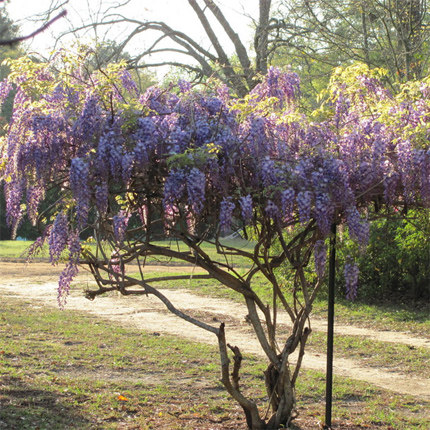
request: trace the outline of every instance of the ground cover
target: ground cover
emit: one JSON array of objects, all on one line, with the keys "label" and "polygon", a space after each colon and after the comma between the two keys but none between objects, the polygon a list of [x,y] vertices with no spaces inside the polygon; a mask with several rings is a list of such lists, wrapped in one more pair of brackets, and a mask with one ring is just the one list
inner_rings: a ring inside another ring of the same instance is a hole
[{"label": "ground cover", "polygon": [[[241,411],[228,401],[217,378],[217,349],[155,332],[145,332],[125,328],[99,318],[75,311],[48,309],[35,302],[4,296],[2,300],[0,358],[0,428],[17,429],[64,429],[68,428],[93,429],[240,429],[244,427]],[[430,405],[413,397],[398,395],[375,387],[370,384],[336,377],[334,398],[335,404],[334,413],[336,428],[360,429],[427,429],[430,423],[424,412]],[[297,390],[300,414],[297,424],[300,429],[316,429],[323,416],[324,376],[321,372],[304,370]],[[255,392],[264,382],[259,378],[263,364],[258,357],[247,355],[242,380],[247,392]]]}]

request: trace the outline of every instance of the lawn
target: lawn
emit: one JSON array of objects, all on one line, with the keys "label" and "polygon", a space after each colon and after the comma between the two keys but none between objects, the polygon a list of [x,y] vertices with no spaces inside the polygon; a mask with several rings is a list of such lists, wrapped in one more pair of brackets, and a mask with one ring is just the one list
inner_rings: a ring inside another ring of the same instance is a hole
[{"label": "lawn", "polygon": [[[76,312],[48,309],[32,303],[7,296],[2,299],[0,337],[0,428],[11,429],[200,429],[244,429],[244,422],[241,411],[228,399],[219,381],[217,350],[209,346],[190,342],[157,333],[147,333],[118,326],[110,322]],[[334,428],[362,429],[429,429],[430,421],[426,414],[430,404],[382,390],[369,384],[336,377],[334,388]],[[314,371],[303,371],[297,387],[299,417],[296,422],[300,429],[315,429],[324,416],[324,375]],[[262,371],[266,365],[254,356],[245,356],[242,381],[245,393],[257,396],[264,406],[268,400],[259,393],[263,386]]]}]

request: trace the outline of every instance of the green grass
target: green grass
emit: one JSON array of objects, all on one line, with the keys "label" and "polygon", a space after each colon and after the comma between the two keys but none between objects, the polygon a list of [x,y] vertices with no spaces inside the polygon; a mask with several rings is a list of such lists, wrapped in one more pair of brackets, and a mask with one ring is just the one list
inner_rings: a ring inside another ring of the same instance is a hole
[{"label": "green grass", "polygon": [[[6,240],[2,240],[0,243],[0,259],[23,259],[25,258],[24,254],[33,242],[34,241],[22,241]],[[46,246],[40,256],[42,258],[48,258],[48,250]]]},{"label": "green grass", "polygon": [[[352,359],[362,363],[367,367],[382,367],[394,371],[407,374],[414,374],[418,377],[425,378],[430,378],[430,349],[423,347],[412,347],[407,345],[384,342],[366,338],[361,336],[351,336],[336,334],[334,338],[334,348],[336,356]],[[313,331],[309,339],[307,350],[311,352],[326,353],[327,338],[326,333]]]},{"label": "green grass", "polygon": [[[24,259],[26,252],[33,241],[19,241],[7,240],[5,241],[0,241],[0,259]],[[249,259],[239,256],[229,256],[225,257],[217,253],[216,246],[204,242],[201,246],[202,250],[208,254],[212,258],[216,259],[221,262],[226,262],[226,257],[229,263],[236,267],[250,267]],[[161,264],[166,265],[170,264],[177,265],[185,265],[189,264],[177,259],[173,259],[161,256],[157,257],[151,256],[146,259],[147,264]],[[247,240],[240,239],[225,239],[222,241],[223,245],[236,247],[240,249],[251,250],[252,245]],[[165,241],[155,241],[154,244],[160,246],[171,246],[173,250],[188,251],[188,247],[182,243],[175,241],[163,240]],[[41,253],[38,257],[40,259],[49,259],[48,247],[45,244]],[[91,243],[87,245],[94,251],[96,246]],[[110,253],[108,248],[105,252],[109,255]]]},{"label": "green grass", "polygon": [[[129,329],[88,315],[70,311],[48,310],[26,301],[4,296],[0,321],[0,428],[15,429],[192,429],[244,429],[244,422],[241,410],[227,397],[218,379],[218,354],[216,349],[206,345],[197,344],[173,337]],[[393,394],[368,384],[336,377],[334,388],[334,423],[340,428],[363,425],[368,429],[429,429],[430,421],[425,412],[430,405],[410,397]],[[299,412],[297,423],[301,429],[315,429],[324,412],[324,375],[314,371],[302,371],[297,388]],[[265,364],[255,356],[245,356],[241,380],[245,394],[254,395],[265,405],[267,401],[261,391],[264,384],[262,376]]]}]

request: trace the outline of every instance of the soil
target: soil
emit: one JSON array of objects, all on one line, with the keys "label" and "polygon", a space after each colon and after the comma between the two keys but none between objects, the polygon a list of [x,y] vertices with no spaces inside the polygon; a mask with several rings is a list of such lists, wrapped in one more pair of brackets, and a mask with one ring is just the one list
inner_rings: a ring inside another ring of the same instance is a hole
[{"label": "soil", "polygon": [[[79,289],[73,289],[67,301],[67,309],[83,311],[111,320],[123,325],[144,330],[155,334],[164,333],[178,336],[199,342],[217,345],[217,340],[214,335],[180,319],[167,311],[164,305],[155,297],[147,296],[129,298],[112,294],[99,297],[92,302],[88,301]],[[176,307],[186,313],[197,315],[208,324],[217,326],[224,321],[226,325],[226,334],[228,343],[239,346],[242,352],[263,356],[263,352],[246,320],[247,311],[245,307],[228,300],[197,296],[189,291],[184,290],[160,290]],[[31,264],[0,262],[0,292],[19,298],[32,299],[32,306],[57,306],[57,280],[62,267],[54,267],[46,263],[35,263]],[[371,383],[382,388],[402,394],[406,394],[430,401],[430,379],[414,377],[380,367],[376,368],[366,367],[351,359],[335,357],[333,374]],[[349,326],[336,326],[336,332],[346,335],[358,335],[381,341],[404,344],[414,347],[423,347],[430,348],[430,340],[405,333],[378,330]],[[313,354],[306,352],[303,362],[303,368],[325,371],[326,359],[325,354]],[[312,330],[317,331],[326,331],[326,322],[320,319],[312,319]],[[78,283],[92,285],[93,281],[90,274],[83,273],[79,275]],[[167,270],[171,272],[183,272],[185,267],[169,266]],[[288,324],[287,315],[281,315],[279,321],[285,328]],[[166,271],[166,267],[153,266],[147,269],[153,271],[159,270]]]}]

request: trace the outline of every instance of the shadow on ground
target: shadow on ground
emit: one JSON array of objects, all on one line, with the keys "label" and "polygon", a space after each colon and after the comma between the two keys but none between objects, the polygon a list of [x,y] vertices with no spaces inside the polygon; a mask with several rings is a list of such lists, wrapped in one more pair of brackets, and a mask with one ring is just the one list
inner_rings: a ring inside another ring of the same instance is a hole
[{"label": "shadow on ground", "polygon": [[35,389],[29,384],[25,383],[22,379],[14,377],[13,378],[3,377],[0,381],[0,429],[16,430],[35,429],[47,429],[76,428],[78,429],[89,428],[90,422],[76,411],[76,409],[66,405],[67,401],[66,395],[62,396],[46,390]]}]

